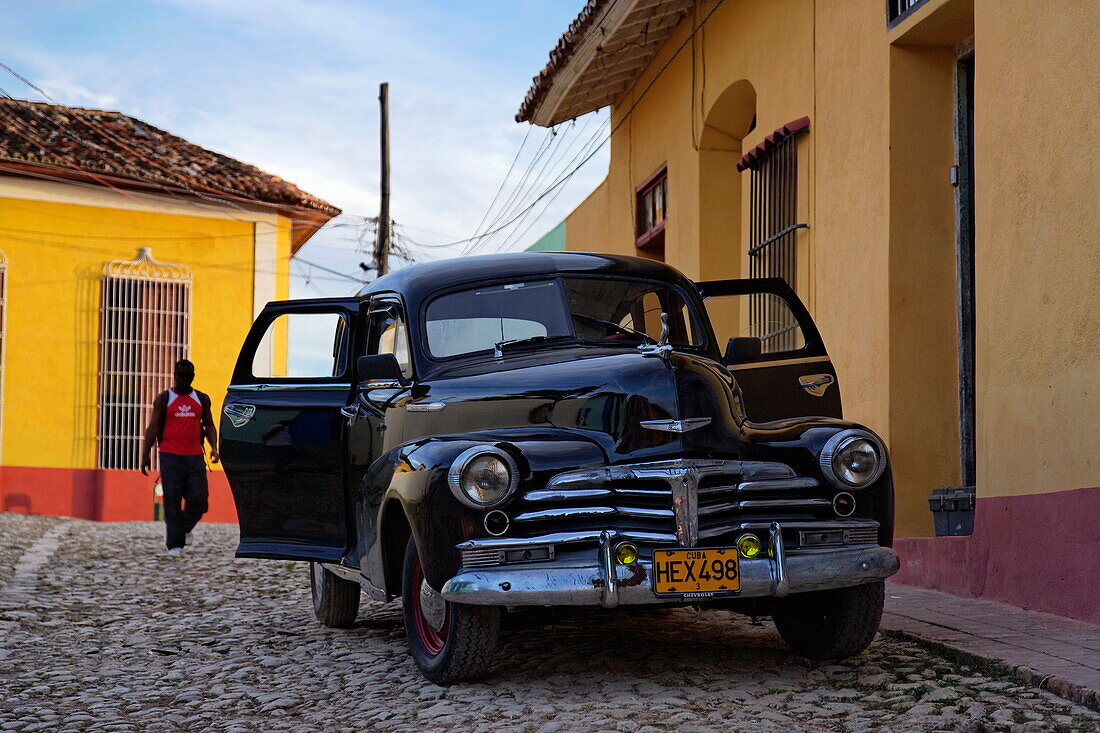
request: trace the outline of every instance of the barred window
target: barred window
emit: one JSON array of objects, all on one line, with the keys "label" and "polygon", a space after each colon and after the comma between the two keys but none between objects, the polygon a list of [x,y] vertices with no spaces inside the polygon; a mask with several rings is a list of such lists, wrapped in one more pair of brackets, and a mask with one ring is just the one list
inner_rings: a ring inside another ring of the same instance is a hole
[{"label": "barred window", "polygon": [[640,249],[663,252],[665,227],[668,211],[668,182],[667,164],[662,166],[637,188],[635,194],[635,231],[636,237],[635,246]]},{"label": "barred window", "polygon": [[148,248],[142,248],[134,261],[112,261],[106,265],[101,285],[100,362],[99,373],[98,468],[137,470],[140,466],[140,451],[145,427],[156,395],[171,386],[174,366],[177,361],[189,357],[190,343],[191,273],[186,267],[160,264],[154,261]]},{"label": "barred window", "polygon": [[[783,278],[792,288],[796,287],[797,230],[809,227],[804,223],[797,223],[797,135],[809,129],[809,118],[801,118],[778,129],[742,158],[737,168],[742,171],[750,169],[749,230],[749,276],[753,278]],[[783,352],[798,348],[800,335],[797,323],[788,309],[780,307],[780,300],[762,293],[750,296],[748,317],[750,334],[761,339],[763,353]]]}]

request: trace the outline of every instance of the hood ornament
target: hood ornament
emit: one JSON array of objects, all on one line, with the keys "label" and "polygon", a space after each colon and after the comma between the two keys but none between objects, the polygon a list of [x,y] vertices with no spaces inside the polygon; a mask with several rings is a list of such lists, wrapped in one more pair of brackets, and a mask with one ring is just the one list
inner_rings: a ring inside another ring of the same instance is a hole
[{"label": "hood ornament", "polygon": [[644,356],[654,356],[668,360],[672,351],[672,346],[668,343],[669,333],[668,318],[667,313],[661,312],[661,318],[662,330],[658,341],[654,344],[643,343],[636,348]]},{"label": "hood ornament", "polygon": [[708,417],[701,418],[669,419],[664,419],[640,421],[641,426],[648,429],[665,432],[676,433],[685,433],[705,426],[711,423],[712,418]]}]

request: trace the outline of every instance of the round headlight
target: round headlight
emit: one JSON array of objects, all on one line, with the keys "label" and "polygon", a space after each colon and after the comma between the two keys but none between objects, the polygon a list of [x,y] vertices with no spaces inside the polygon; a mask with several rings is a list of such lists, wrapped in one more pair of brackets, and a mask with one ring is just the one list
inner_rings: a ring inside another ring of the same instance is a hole
[{"label": "round headlight", "polygon": [[512,459],[506,452],[491,446],[477,446],[461,453],[453,462],[448,474],[448,482],[453,494],[464,505],[477,509],[493,507],[502,503],[510,497],[518,482],[518,472]]},{"label": "round headlight", "polygon": [[886,466],[886,455],[881,443],[873,434],[862,430],[846,430],[833,435],[823,447],[819,457],[820,465],[825,476],[836,486],[843,488],[861,488],[872,483],[881,476]]}]

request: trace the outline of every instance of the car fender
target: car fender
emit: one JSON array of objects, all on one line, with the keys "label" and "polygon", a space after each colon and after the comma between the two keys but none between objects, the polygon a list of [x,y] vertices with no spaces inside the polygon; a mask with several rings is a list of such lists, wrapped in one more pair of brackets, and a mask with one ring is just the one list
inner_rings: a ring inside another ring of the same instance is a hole
[{"label": "car fender", "polygon": [[363,495],[381,496],[377,509],[378,537],[373,544],[378,552],[368,552],[369,575],[378,579],[384,578],[387,591],[392,595],[395,542],[387,542],[386,532],[401,532],[392,512],[400,509],[418,549],[426,579],[432,587],[438,589],[461,568],[461,557],[456,545],[466,540],[490,536],[482,525],[487,510],[473,509],[460,502],[454,495],[448,482],[448,470],[462,452],[479,445],[492,446],[507,452],[516,463],[519,479],[515,494],[497,508],[507,511],[513,497],[545,483],[549,476],[562,471],[606,464],[606,455],[598,443],[574,430],[516,429],[447,436],[435,436],[408,444],[384,456],[368,476],[369,480],[386,482],[382,491],[364,490]]}]

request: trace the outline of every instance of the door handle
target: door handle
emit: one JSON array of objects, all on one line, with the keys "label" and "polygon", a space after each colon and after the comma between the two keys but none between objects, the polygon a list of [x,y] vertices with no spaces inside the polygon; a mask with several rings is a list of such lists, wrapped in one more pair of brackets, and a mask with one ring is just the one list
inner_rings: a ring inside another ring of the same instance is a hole
[{"label": "door handle", "polygon": [[834,383],[835,377],[831,374],[816,374],[799,377],[799,382],[803,389],[814,397],[822,397],[830,385]]},{"label": "door handle", "polygon": [[340,408],[340,414],[346,418],[349,427],[353,425],[361,417],[363,412],[362,406],[357,399],[355,402],[349,405],[346,405]]},{"label": "door handle", "polygon": [[223,412],[230,421],[231,425],[236,428],[242,427],[255,417],[256,406],[242,403],[234,403],[223,406]]}]

